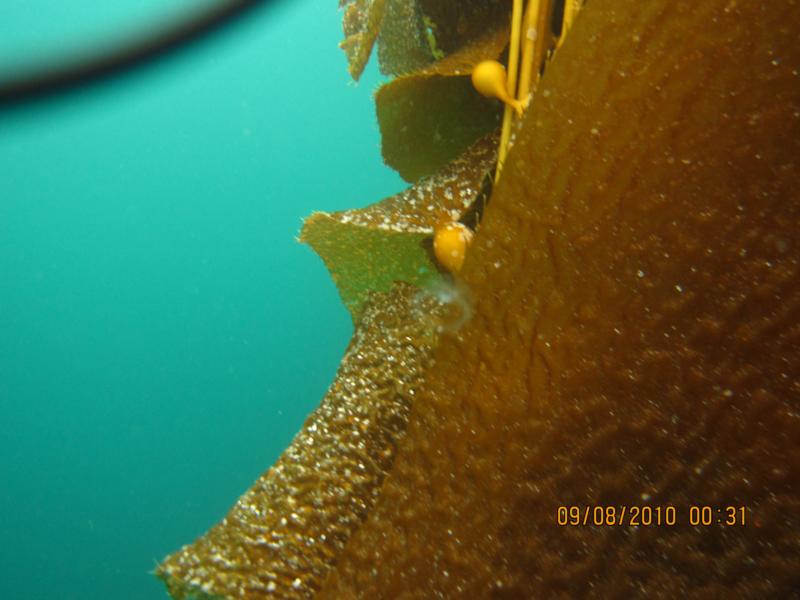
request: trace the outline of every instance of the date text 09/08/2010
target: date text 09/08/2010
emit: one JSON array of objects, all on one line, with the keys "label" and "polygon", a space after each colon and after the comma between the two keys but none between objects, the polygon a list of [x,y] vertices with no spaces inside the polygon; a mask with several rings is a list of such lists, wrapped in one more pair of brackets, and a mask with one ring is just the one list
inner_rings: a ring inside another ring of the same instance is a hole
[{"label": "date text 09/08/2010", "polygon": [[694,505],[679,509],[673,506],[642,506],[612,505],[574,506],[558,506],[556,513],[556,522],[558,526],[674,526],[678,525],[705,526],[723,525],[728,526],[745,526],[747,522],[747,507],[728,505],[717,506],[711,505]]}]

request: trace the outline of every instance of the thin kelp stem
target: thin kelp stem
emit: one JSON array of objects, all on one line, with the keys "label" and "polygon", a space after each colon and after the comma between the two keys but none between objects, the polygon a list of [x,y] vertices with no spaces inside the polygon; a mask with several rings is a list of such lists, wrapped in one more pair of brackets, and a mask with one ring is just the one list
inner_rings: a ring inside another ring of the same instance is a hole
[{"label": "thin kelp stem", "polygon": [[579,9],[579,0],[565,0],[564,13],[561,31],[558,41],[557,46],[558,48],[562,45],[567,33],[570,28]]},{"label": "thin kelp stem", "polygon": [[[522,0],[514,0],[512,11],[511,34],[509,51],[507,84],[508,94],[512,98],[516,97],[517,74],[519,65],[520,34],[522,17]],[[504,111],[498,155],[498,160],[495,179],[498,180],[506,155],[510,136],[513,108],[507,104]]]},{"label": "thin kelp stem", "polygon": [[536,42],[541,33],[536,27],[539,13],[541,9],[542,0],[530,0],[525,13],[524,24],[524,29],[525,35],[523,44],[521,69],[518,99],[527,106],[528,97],[530,93],[533,67],[534,61],[534,50]]}]

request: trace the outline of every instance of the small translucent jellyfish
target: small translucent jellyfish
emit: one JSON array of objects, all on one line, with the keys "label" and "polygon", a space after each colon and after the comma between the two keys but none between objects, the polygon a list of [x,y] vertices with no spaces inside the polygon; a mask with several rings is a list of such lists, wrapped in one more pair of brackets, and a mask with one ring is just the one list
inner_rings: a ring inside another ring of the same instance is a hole
[{"label": "small translucent jellyfish", "polygon": [[433,281],[419,289],[414,299],[414,310],[418,317],[429,324],[429,329],[438,334],[444,332],[453,333],[458,331],[473,315],[473,307],[471,295],[467,286],[448,277]]}]

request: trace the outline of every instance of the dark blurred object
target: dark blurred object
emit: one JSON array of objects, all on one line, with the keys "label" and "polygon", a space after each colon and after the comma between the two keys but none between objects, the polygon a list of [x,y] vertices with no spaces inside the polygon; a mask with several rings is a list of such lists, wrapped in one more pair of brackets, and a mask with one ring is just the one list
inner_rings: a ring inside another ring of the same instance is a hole
[{"label": "dark blurred object", "polygon": [[0,110],[46,98],[90,84],[100,82],[150,63],[173,52],[184,48],[208,35],[219,31],[239,18],[245,16],[253,9],[275,3],[279,0],[222,0],[210,7],[168,26],[149,37],[132,41],[77,62],[58,65],[5,80],[0,79]]}]

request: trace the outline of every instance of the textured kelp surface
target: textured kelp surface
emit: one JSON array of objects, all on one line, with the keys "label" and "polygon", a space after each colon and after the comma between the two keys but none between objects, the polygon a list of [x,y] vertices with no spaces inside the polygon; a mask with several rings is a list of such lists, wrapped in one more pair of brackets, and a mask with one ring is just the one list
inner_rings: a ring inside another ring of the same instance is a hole
[{"label": "textured kelp surface", "polygon": [[430,360],[439,320],[448,318],[446,308],[408,284],[398,284],[388,293],[372,294],[328,393],[280,458],[236,503],[224,520],[201,538],[167,558],[157,570],[175,599],[202,597],[243,598],[281,597],[306,598],[313,596],[339,552],[371,508],[405,429],[409,408]]},{"label": "textured kelp surface", "polygon": [[[346,547],[320,598],[788,597],[800,585],[800,388],[800,233],[800,162],[800,46],[800,12],[794,3],[674,2],[597,2],[589,2],[542,81],[465,264],[464,279],[476,296],[476,313],[457,338],[444,338],[410,418],[408,432],[374,510]],[[679,513],[676,527],[558,527],[555,514],[559,505],[674,505]],[[746,506],[749,523],[745,527],[688,526],[690,505]]]},{"label": "textured kelp surface", "polygon": [[411,0],[387,0],[384,16],[378,41],[378,58],[381,71],[387,75],[407,73],[424,67],[435,60],[435,48],[426,23],[426,18],[418,2]]},{"label": "textured kelp surface", "polygon": [[437,221],[442,219],[457,220],[477,199],[483,188],[483,183],[490,174],[496,157],[496,136],[490,135],[474,144],[470,149],[435,175],[425,179],[401,193],[364,208],[338,212],[330,214],[319,212],[306,219],[299,240],[308,243],[325,262],[354,321],[358,322],[363,304],[371,291],[389,291],[394,281],[401,280],[421,287],[441,277],[430,249],[430,240]]},{"label": "textured kelp surface", "polygon": [[[784,598],[800,589],[800,256],[800,46],[800,12],[793,2],[759,3],[591,0],[550,64],[519,130],[455,289],[475,299],[459,331],[441,331],[432,296],[405,284],[367,304],[335,384],[282,459],[239,501],[223,524],[168,559],[159,570],[176,598],[205,591],[229,598],[308,597],[333,598],[468,598],[681,597]],[[675,526],[557,526],[557,508],[569,506],[675,506]],[[340,214],[375,234],[395,235],[379,225],[385,215],[404,215],[411,197],[399,196],[369,208]],[[689,526],[689,506],[745,506],[747,526]]]}]

